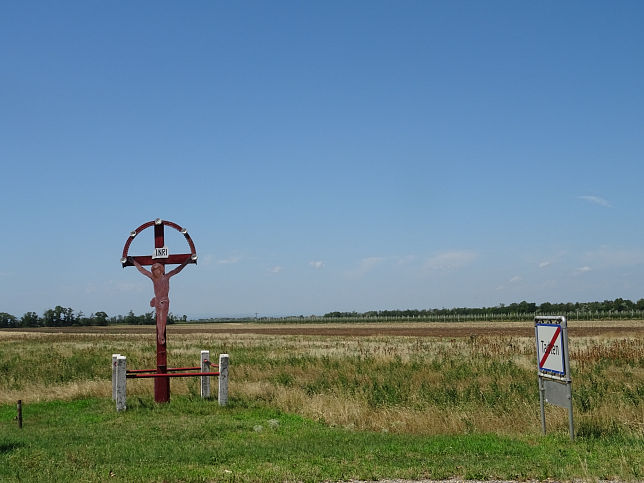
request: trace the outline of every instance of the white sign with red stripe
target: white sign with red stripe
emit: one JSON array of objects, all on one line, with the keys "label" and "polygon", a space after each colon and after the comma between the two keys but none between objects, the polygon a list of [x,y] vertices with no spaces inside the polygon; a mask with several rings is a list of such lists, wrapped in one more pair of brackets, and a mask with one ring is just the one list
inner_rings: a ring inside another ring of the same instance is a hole
[{"label": "white sign with red stripe", "polygon": [[562,375],[566,374],[564,359],[563,334],[561,325],[547,324],[542,324],[536,323],[537,345],[537,356],[539,363],[539,371],[546,371]]}]

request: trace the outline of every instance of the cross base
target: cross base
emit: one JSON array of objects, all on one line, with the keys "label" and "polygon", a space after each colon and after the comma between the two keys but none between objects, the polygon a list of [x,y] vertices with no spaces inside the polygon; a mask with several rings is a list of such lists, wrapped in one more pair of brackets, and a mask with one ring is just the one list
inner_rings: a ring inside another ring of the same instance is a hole
[{"label": "cross base", "polygon": [[[170,378],[164,377],[156,377],[154,380],[154,395],[156,403],[168,403],[170,400]],[[166,344],[160,344],[157,340],[157,373],[162,374],[167,373],[167,355]],[[164,338],[165,340],[165,333]]]}]

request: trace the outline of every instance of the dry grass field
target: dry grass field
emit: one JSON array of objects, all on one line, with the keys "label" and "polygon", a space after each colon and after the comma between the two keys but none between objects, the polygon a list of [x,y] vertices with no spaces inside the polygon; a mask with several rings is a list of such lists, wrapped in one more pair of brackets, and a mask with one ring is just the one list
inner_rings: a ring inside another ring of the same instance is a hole
[{"label": "dry grass field", "polygon": [[[293,324],[222,324],[168,326],[168,363],[174,366],[197,365],[201,349],[230,354],[230,397],[241,404],[263,404],[337,426],[383,432],[426,434],[458,434],[485,432],[507,435],[539,434],[540,424],[533,323],[522,322],[504,323],[442,323],[297,325]],[[16,331],[0,330],[0,403],[14,403],[18,398],[28,402],[89,397],[111,397],[111,353],[127,355],[129,368],[150,368],[155,366],[154,327],[125,326],[121,327],[48,328]],[[605,436],[618,435],[644,437],[644,324],[640,321],[569,322],[570,349],[576,429],[579,435]],[[566,433],[568,416],[563,409],[547,406],[548,430]],[[128,399],[151,399],[152,381],[128,381]],[[172,383],[172,394],[199,394],[198,379],[174,379]]]}]

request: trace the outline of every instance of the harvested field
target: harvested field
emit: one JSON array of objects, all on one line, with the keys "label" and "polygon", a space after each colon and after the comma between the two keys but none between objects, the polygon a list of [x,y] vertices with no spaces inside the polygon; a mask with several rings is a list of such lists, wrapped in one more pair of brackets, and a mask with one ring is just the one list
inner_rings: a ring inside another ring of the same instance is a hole
[{"label": "harvested field", "polygon": [[[231,398],[243,404],[259,404],[339,426],[365,430],[423,434],[458,434],[475,431],[509,434],[534,434],[540,431],[535,364],[534,325],[530,322],[388,323],[354,324],[292,324],[236,323],[181,324],[168,327],[168,358],[177,367],[195,365],[202,349],[231,354]],[[32,329],[0,332],[0,367],[7,368],[0,376],[0,401],[70,399],[89,396],[106,397],[111,393],[109,364],[112,352],[127,355],[129,368],[155,367],[154,326],[112,326]],[[580,434],[642,435],[644,416],[644,323],[640,321],[569,321],[571,366],[578,426]],[[172,394],[198,395],[198,380],[172,381]],[[140,381],[128,385],[128,397],[151,397],[152,383]],[[566,431],[567,415],[559,407],[547,408],[552,427]]]},{"label": "harvested field", "polygon": [[[534,336],[534,326],[532,322],[472,322],[442,323],[384,323],[346,324],[275,324],[253,323],[217,323],[168,325],[167,330],[168,338],[173,335],[206,334],[232,334],[283,335],[357,337],[380,336],[397,336],[455,338],[478,336],[499,336],[530,337]],[[644,321],[568,321],[569,337],[582,337],[608,335],[613,336],[635,335],[639,334],[644,336]],[[73,327],[51,327],[20,329],[19,332],[34,333],[58,333],[81,334],[89,333],[108,334],[155,334],[155,326],[144,326]],[[0,332],[17,332],[11,329],[0,329]]]}]

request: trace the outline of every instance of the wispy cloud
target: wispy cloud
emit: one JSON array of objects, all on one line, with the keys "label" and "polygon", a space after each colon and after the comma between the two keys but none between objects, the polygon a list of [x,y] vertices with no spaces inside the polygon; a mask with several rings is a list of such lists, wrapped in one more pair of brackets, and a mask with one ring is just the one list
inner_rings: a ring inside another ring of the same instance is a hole
[{"label": "wispy cloud", "polygon": [[589,263],[599,268],[612,268],[627,267],[636,265],[640,265],[644,263],[644,251],[637,249],[627,249],[615,248],[603,246],[598,249],[585,252],[583,259],[585,263]]},{"label": "wispy cloud", "polygon": [[496,286],[496,291],[502,291],[511,290],[516,287],[518,283],[523,281],[523,277],[519,276],[520,275],[516,275],[507,280],[507,284],[501,284]]},{"label": "wispy cloud", "polygon": [[609,201],[601,197],[589,195],[584,195],[582,196],[578,196],[577,198],[585,201],[589,203],[605,207],[612,207],[612,206]]},{"label": "wispy cloud", "polygon": [[242,257],[238,255],[234,255],[236,256],[230,256],[230,257],[218,260],[217,261],[218,264],[233,264],[237,263],[242,260]]},{"label": "wispy cloud", "polygon": [[322,261],[311,261],[310,260],[309,265],[315,269],[322,269],[324,266],[324,262]]},{"label": "wispy cloud", "polygon": [[462,250],[460,251],[456,250],[454,251],[449,251],[441,253],[427,259],[423,265],[426,270],[435,271],[446,271],[458,269],[467,266],[479,256],[476,252],[469,250]]},{"label": "wispy cloud", "polygon": [[384,261],[386,259],[383,257],[369,257],[362,259],[360,263],[360,269],[364,271],[368,271],[370,270]]},{"label": "wispy cloud", "polygon": [[417,258],[419,258],[415,255],[406,255],[404,256],[398,256],[394,258],[395,264],[398,266],[402,266],[411,264],[415,262],[416,262]]},{"label": "wispy cloud", "polygon": [[583,266],[576,269],[575,270],[575,274],[581,274],[589,272],[592,270],[590,266]]},{"label": "wispy cloud", "polygon": [[377,266],[384,262],[387,259],[384,257],[367,257],[360,260],[358,267],[346,273],[350,277],[360,277],[364,275],[370,271]]},{"label": "wispy cloud", "polygon": [[280,273],[283,269],[283,267],[279,266],[275,266],[271,268],[268,270],[272,273]]},{"label": "wispy cloud", "polygon": [[538,264],[538,269],[543,269],[555,265],[560,266],[562,262],[565,262],[569,255],[566,250],[560,250],[560,251],[546,255],[544,257]]},{"label": "wispy cloud", "polygon": [[131,282],[117,282],[110,280],[107,285],[109,290],[112,290],[118,292],[141,292],[148,286],[141,281]]}]

